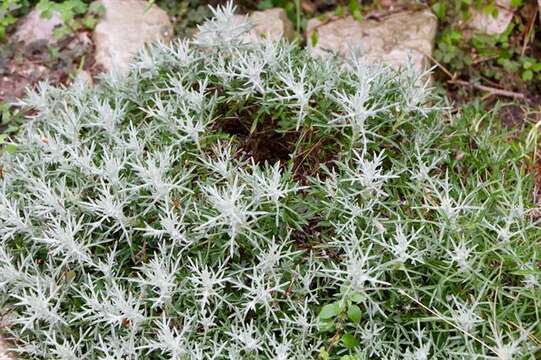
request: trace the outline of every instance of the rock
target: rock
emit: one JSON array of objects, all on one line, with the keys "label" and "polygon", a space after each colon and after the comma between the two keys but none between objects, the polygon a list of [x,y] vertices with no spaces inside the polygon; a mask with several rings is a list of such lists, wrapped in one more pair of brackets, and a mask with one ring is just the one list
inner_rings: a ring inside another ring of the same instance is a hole
[{"label": "rock", "polygon": [[53,43],[57,40],[54,36],[53,30],[58,26],[60,26],[64,23],[58,13],[54,12],[53,13],[50,19],[43,18],[40,11],[36,9],[33,9],[22,19],[13,36],[15,41],[20,41],[27,45],[29,45],[38,41],[45,41],[49,43]]},{"label": "rock", "polygon": [[511,9],[511,0],[496,0],[496,4],[498,11],[497,17],[492,14],[489,14],[477,9],[472,9],[472,16],[468,23],[468,27],[475,31],[489,35],[495,35],[502,34],[507,28],[511,22],[513,17],[513,12]]},{"label": "rock", "polygon": [[248,15],[233,15],[228,21],[227,25],[231,30],[226,33],[222,31],[221,33],[214,29],[210,30],[200,27],[195,34],[196,41],[206,44],[224,41],[237,41],[243,43],[257,42],[262,39],[269,38],[273,40],[278,40],[283,38],[287,40],[293,40],[295,36],[293,25],[282,8],[275,8],[262,11],[256,11]]},{"label": "rock", "polygon": [[278,40],[282,38],[289,40],[293,40],[295,36],[293,25],[287,16],[286,12],[281,8],[275,8],[262,11],[255,11],[250,15],[249,20],[254,26],[251,31],[247,35],[247,39],[250,40],[256,39],[262,37],[269,37],[274,40]]},{"label": "rock", "polygon": [[7,345],[3,339],[1,337],[0,339],[0,360],[14,360],[15,358],[7,352]]},{"label": "rock", "polygon": [[315,19],[309,21],[307,27],[307,39],[308,45],[313,53],[319,57],[333,53],[343,56],[347,55],[352,51],[359,55],[361,59],[368,64],[385,64],[397,68],[404,67],[410,62],[417,71],[425,71],[430,65],[429,56],[432,54],[437,27],[437,18],[429,9],[419,11],[407,11],[389,15],[379,20],[367,20],[360,22],[356,20],[351,16],[325,22]]},{"label": "rock", "polygon": [[123,73],[128,71],[130,62],[134,55],[148,43],[157,40],[169,40],[173,33],[173,28],[167,13],[155,5],[149,6],[149,2],[144,0],[100,0],[105,10],[105,15],[98,23],[95,29],[94,36],[96,51],[96,62],[101,65],[108,71],[116,71]]}]

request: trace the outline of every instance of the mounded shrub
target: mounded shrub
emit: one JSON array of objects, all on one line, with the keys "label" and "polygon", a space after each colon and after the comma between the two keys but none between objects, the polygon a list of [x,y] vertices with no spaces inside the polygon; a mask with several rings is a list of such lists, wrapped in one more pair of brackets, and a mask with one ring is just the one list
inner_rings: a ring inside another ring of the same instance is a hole
[{"label": "mounded shrub", "polygon": [[0,298],[4,316],[4,333],[21,358],[66,359],[307,359],[417,359],[532,358],[539,347],[539,242],[538,213],[533,203],[534,181],[525,170],[529,151],[493,122],[493,115],[473,106],[453,115],[422,79],[412,73],[367,66],[357,59],[315,59],[296,45],[266,41],[248,44],[239,40],[248,27],[233,19],[231,6],[215,10],[215,18],[203,25],[197,39],[167,46],[159,44],[142,53],[128,76],[107,76],[96,89],[79,83],[66,90],[43,85],[23,102],[35,115],[3,155],[0,195]]}]

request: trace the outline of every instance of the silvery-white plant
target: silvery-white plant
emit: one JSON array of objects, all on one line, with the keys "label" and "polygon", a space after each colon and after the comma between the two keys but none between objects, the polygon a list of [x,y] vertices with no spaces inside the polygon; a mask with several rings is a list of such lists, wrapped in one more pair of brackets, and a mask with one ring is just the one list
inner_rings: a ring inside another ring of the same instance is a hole
[{"label": "silvery-white plant", "polygon": [[[214,18],[202,25],[197,38],[153,47],[142,52],[127,76],[108,74],[95,89],[76,82],[69,90],[42,84],[22,102],[33,114],[11,148],[2,154],[0,186],[0,303],[7,320],[2,332],[20,358],[97,359],[355,359],[530,359],[539,348],[539,303],[541,274],[535,249],[540,233],[529,195],[534,186],[518,170],[508,172],[500,183],[501,169],[494,164],[481,169],[476,157],[518,163],[503,140],[499,146],[454,128],[442,103],[416,73],[367,66],[356,58],[315,58],[296,45],[267,39],[247,43],[242,35],[252,27],[247,21],[235,16],[232,3],[213,10]],[[459,142],[476,143],[467,157],[456,161],[454,151]],[[261,137],[270,131],[288,150],[287,156],[273,154],[276,145]],[[255,140],[271,150],[250,147]]]}]

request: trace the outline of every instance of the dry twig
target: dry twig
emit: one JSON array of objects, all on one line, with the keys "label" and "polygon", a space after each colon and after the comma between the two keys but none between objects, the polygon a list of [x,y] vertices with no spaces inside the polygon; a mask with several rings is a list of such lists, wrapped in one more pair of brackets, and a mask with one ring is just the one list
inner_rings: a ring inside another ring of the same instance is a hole
[{"label": "dry twig", "polygon": [[486,91],[491,95],[495,95],[507,97],[511,97],[517,99],[523,99],[525,98],[524,94],[507,90],[490,87],[461,80],[449,80],[448,83],[455,84],[469,87],[474,88],[481,91]]}]

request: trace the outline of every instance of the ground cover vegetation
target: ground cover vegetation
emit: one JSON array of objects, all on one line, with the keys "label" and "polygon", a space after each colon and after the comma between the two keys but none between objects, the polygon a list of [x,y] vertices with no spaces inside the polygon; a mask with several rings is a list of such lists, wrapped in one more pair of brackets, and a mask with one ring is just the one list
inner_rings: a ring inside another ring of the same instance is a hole
[{"label": "ground cover vegetation", "polygon": [[[390,0],[238,0],[237,4],[243,12],[278,7],[284,8],[295,25],[299,41],[305,41],[304,32],[308,19],[315,17],[325,17],[331,14],[342,16],[351,14],[359,21],[366,19],[383,19],[390,9],[403,9],[419,6],[430,6],[439,19],[439,26],[433,62],[439,64],[435,71],[437,81],[455,101],[466,102],[477,96],[487,94],[487,88],[514,92],[514,98],[527,108],[507,107],[504,116],[516,125],[531,120],[530,109],[538,106],[541,101],[538,95],[540,87],[541,65],[538,60],[540,46],[538,20],[538,4],[536,0],[516,0],[511,3],[514,18],[505,33],[498,35],[471,34],[466,28],[474,10],[496,15],[501,9],[494,0],[460,0],[444,1],[432,0],[418,5],[408,1]],[[24,117],[9,97],[3,96],[3,92],[17,96],[24,94],[16,83],[34,84],[45,77],[43,73],[34,69],[35,64],[40,64],[50,70],[49,77],[55,84],[68,83],[83,69],[94,74],[101,70],[93,64],[92,47],[87,44],[85,39],[92,36],[84,36],[80,44],[71,40],[82,32],[90,32],[102,12],[93,0],[0,0],[0,74],[12,80],[0,84],[0,132],[10,136],[16,133]],[[46,16],[50,16],[54,10],[60,14],[64,24],[57,29],[57,36],[65,40],[53,45],[37,46],[27,49],[9,42],[9,36],[16,27],[17,21],[35,6]],[[167,11],[173,21],[176,35],[180,37],[191,37],[198,25],[211,15],[207,5],[222,5],[226,0],[149,0],[149,4],[155,3]],[[502,93],[489,91],[489,108]],[[21,73],[22,79],[15,79]]]},{"label": "ground cover vegetation", "polygon": [[95,89],[80,81],[65,89],[42,84],[20,104],[31,111],[32,118],[3,149],[0,185],[0,305],[6,325],[2,331],[22,358],[97,359],[309,359],[535,359],[541,343],[540,306],[539,209],[535,206],[536,188],[531,168],[535,163],[536,135],[503,129],[494,114],[470,105],[452,114],[445,99],[434,95],[426,75],[367,66],[357,59],[316,59],[296,44],[266,42],[242,44],[242,35],[250,24],[232,21],[232,6],[216,9],[194,40],[180,40],[170,45],[159,44],[141,53],[127,76],[105,75]]}]

